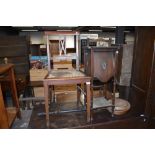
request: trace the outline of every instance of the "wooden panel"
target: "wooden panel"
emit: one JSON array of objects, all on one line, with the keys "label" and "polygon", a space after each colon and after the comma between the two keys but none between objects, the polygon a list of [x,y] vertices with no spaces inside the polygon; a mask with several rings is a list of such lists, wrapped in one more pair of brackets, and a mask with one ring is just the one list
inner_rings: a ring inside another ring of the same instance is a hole
[{"label": "wooden panel", "polygon": [[[155,84],[154,80],[155,76],[155,62],[154,62],[152,67],[153,67],[152,73],[151,84],[151,91],[154,92],[155,92]],[[155,59],[155,54],[154,56],[154,61]],[[155,43],[154,42],[154,44],[155,44]],[[154,48],[154,50],[155,50],[155,49]]]},{"label": "wooden panel", "polygon": [[59,55],[59,40],[50,40],[50,52],[51,56],[55,55]]},{"label": "wooden panel", "polygon": [[133,86],[132,85],[131,94],[131,108],[134,113],[139,114],[144,113],[145,109],[145,104],[146,96],[146,92],[144,92]]},{"label": "wooden panel", "polygon": [[[153,91],[155,87],[154,76],[153,78],[154,74],[155,76],[154,69],[151,67],[155,66],[153,56],[154,58],[154,49],[155,31],[155,27],[137,27],[136,30],[136,36],[134,52],[133,66],[132,75],[132,84],[131,101],[133,106],[137,112],[138,114],[139,112],[146,115],[147,116],[149,116],[155,107],[153,106],[155,105],[154,101],[155,101],[153,97],[151,97],[151,88]],[[153,69],[153,73],[152,70],[152,68]]]},{"label": "wooden panel", "polygon": [[120,49],[119,48],[115,46],[116,47],[98,47],[84,48],[84,65],[85,73],[93,78],[96,78],[103,82],[107,82],[108,81],[113,77],[115,68],[115,52]]},{"label": "wooden panel", "polygon": [[61,64],[53,64],[53,69],[73,69],[72,64],[63,64],[59,63]]},{"label": "wooden panel", "polygon": [[18,43],[18,45],[22,45],[26,43],[29,43],[28,38],[27,38],[23,36],[18,37],[20,36],[8,36],[10,37],[6,36],[1,36],[0,39],[0,46],[6,46],[10,45],[8,46],[15,45]]},{"label": "wooden panel", "polygon": [[4,37],[0,37],[0,63],[4,63],[4,58],[7,57],[8,61],[8,63],[13,63],[15,65],[14,68],[16,79],[17,81],[20,77],[23,80],[27,80],[26,83],[29,81],[29,70],[30,66],[29,57],[29,43],[26,37],[16,36],[6,36]]},{"label": "wooden panel", "polygon": [[0,87],[0,129],[4,128],[8,128],[9,127],[7,115],[7,112],[4,105],[3,94],[2,96],[1,84]]},{"label": "wooden panel", "polygon": [[155,35],[155,29],[154,29],[147,27],[138,27],[136,37],[136,43],[134,51],[133,73],[132,78],[132,83],[142,89],[145,90],[147,89],[148,83],[150,76],[150,70],[152,61],[153,51],[154,51],[153,46],[154,38],[152,36],[154,32],[154,37]]},{"label": "wooden panel", "polygon": [[[155,117],[155,94],[154,96],[155,88],[155,83],[154,79],[155,75],[155,54],[154,52],[154,57],[152,59],[152,65],[150,79],[148,88],[147,93],[147,98],[146,103],[145,114],[148,116]],[[153,44],[155,45],[155,43]],[[155,48],[155,46],[153,47]],[[155,53],[155,49],[154,50]]]},{"label": "wooden panel", "polygon": [[[15,82],[15,80],[13,66],[12,64],[2,65],[1,63],[0,68],[0,72],[2,75],[8,73],[8,74],[11,84],[9,88],[11,89],[12,99],[13,99],[13,103],[15,107],[11,107],[7,108],[5,107],[3,98],[1,90],[1,85],[0,88],[0,106],[1,112],[0,110],[1,118],[0,122],[1,124],[1,128],[9,128],[13,122],[15,118],[17,113],[18,113],[19,118],[20,116],[19,102],[18,100],[16,87]],[[6,78],[3,79],[6,80]]]},{"label": "wooden panel", "polygon": [[114,64],[114,56],[113,54],[115,53],[111,52],[99,52],[95,51],[97,52],[94,51],[94,77],[97,77],[100,81],[104,82],[108,82],[114,75],[114,69],[115,71]]},{"label": "wooden panel", "polygon": [[150,108],[147,108],[147,111],[145,112],[150,113],[151,117],[155,117],[155,97],[154,92],[151,92],[149,96],[149,101],[150,105],[149,103]]},{"label": "wooden panel", "polygon": [[17,45],[13,46],[0,46],[0,52],[1,50],[0,57],[5,57],[20,56],[27,56],[28,55],[28,51],[27,47],[23,45],[19,46],[20,45]]},{"label": "wooden panel", "polygon": [[91,50],[89,49],[84,49],[84,70],[86,71],[84,71],[86,75],[91,76],[92,76],[91,69],[92,68],[91,65]]}]

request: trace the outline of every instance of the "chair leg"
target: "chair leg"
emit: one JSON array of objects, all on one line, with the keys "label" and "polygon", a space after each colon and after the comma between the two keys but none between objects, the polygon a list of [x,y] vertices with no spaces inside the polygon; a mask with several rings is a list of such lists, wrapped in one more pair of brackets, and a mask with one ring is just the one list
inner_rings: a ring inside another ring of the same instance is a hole
[{"label": "chair leg", "polygon": [[[30,88],[31,90],[31,96],[34,97],[35,97],[34,89],[35,88],[31,86]],[[32,99],[32,106],[36,105],[35,104],[35,103]]]},{"label": "chair leg", "polygon": [[77,84],[77,108],[79,108],[80,99],[81,93],[81,92],[78,87],[81,87],[81,84]]},{"label": "chair leg", "polygon": [[113,107],[112,108],[112,117],[114,117],[114,113],[115,105],[115,100],[116,86],[116,80],[114,76],[113,86],[113,90],[112,103]]}]

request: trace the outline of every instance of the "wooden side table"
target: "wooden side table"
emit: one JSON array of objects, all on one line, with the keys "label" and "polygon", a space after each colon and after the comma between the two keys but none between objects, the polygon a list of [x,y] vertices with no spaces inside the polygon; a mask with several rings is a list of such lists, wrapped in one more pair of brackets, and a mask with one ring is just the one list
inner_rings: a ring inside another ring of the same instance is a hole
[{"label": "wooden side table", "polygon": [[90,101],[91,97],[90,88],[90,83],[91,77],[87,76],[81,72],[80,71],[72,70],[51,70],[51,71],[45,78],[43,82],[44,84],[45,103],[46,120],[46,124],[49,129],[50,124],[49,117],[49,106],[48,102],[49,94],[49,86],[61,85],[72,84],[86,84],[86,96],[87,110],[86,108],[87,116],[87,122],[90,122]]},{"label": "wooden side table", "polygon": [[15,81],[14,71],[13,66],[15,65],[11,64],[3,64],[5,65],[0,65],[0,82],[5,81],[10,81],[11,87],[11,91],[13,102],[14,103],[13,107],[5,107],[5,106],[4,102],[1,88],[1,83],[0,86],[0,128],[10,128],[12,124],[16,117],[21,118],[20,108],[19,106],[19,102],[17,94],[16,86]]}]

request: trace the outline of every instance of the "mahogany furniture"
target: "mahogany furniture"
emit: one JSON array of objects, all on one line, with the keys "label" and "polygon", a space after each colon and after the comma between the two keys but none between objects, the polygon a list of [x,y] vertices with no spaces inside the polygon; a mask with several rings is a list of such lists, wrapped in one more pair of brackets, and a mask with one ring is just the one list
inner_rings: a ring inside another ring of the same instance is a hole
[{"label": "mahogany furniture", "polygon": [[1,88],[1,83],[0,86],[0,128],[9,128],[12,124],[14,120],[16,117],[17,115],[20,118],[21,117],[19,105],[19,100],[18,100],[16,87],[14,73],[13,64],[8,64],[4,65],[0,65],[0,81],[3,82],[1,81],[6,81],[6,80],[10,82],[11,86],[11,92],[13,100],[13,105],[14,103],[13,107],[5,107],[5,106],[4,102]]},{"label": "mahogany furniture", "polygon": [[[86,100],[87,104],[86,108],[87,116],[87,122],[90,122],[90,98],[91,100],[90,85],[91,77],[87,76],[81,72],[76,70],[51,70],[50,72],[45,78],[43,82],[44,86],[45,102],[46,120],[46,124],[48,128],[50,124],[49,117],[49,105],[48,101],[49,95],[49,86],[61,85],[72,84],[86,84]],[[79,94],[77,94],[77,99],[79,98]]]},{"label": "mahogany furniture", "polygon": [[136,32],[135,45],[134,49],[132,73],[131,88],[131,93],[130,95],[132,107],[131,107],[134,114],[139,115],[137,116],[143,115],[147,118],[151,118],[155,117],[155,94],[154,96],[155,88],[155,39],[155,27],[150,27],[145,26],[147,27],[136,27]]},{"label": "mahogany furniture", "polygon": [[[93,106],[93,89],[96,87],[102,87],[113,78],[113,85],[112,106],[111,104],[112,110],[112,114],[113,114],[115,102],[115,97],[116,81],[117,60],[117,57],[119,53],[119,48],[118,46],[104,47],[97,47],[93,46],[91,47],[89,46],[84,48],[84,71],[87,76],[91,76],[92,80],[91,85],[92,103],[92,108]],[[95,81],[99,81],[99,85],[97,84],[96,86]],[[104,107],[110,106],[108,105],[104,105]]]}]

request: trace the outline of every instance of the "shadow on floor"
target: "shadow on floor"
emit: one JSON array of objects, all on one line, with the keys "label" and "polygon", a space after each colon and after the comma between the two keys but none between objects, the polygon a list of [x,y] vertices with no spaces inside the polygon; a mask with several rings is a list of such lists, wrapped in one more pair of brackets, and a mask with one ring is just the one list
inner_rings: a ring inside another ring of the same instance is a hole
[{"label": "shadow on floor", "polygon": [[[92,122],[88,123],[86,121],[86,113],[85,111],[81,112],[74,112],[68,113],[54,114],[50,115],[50,128],[53,129],[60,129],[65,128],[72,129],[70,128],[89,129],[138,129],[143,129],[147,127],[146,123],[144,122],[143,118],[138,117],[134,117],[129,114],[131,113],[126,113],[128,114],[120,116],[116,116],[112,118],[110,113],[107,110],[103,109],[101,110],[97,110],[93,112],[93,118]],[[44,112],[45,108],[43,104],[39,104],[41,105],[36,105],[33,110],[28,128],[31,129],[46,129],[46,126],[45,115],[38,116],[40,115],[37,114]],[[61,111],[62,109],[64,110],[65,105],[63,105]],[[76,106],[76,104],[73,103],[71,104]]]}]

